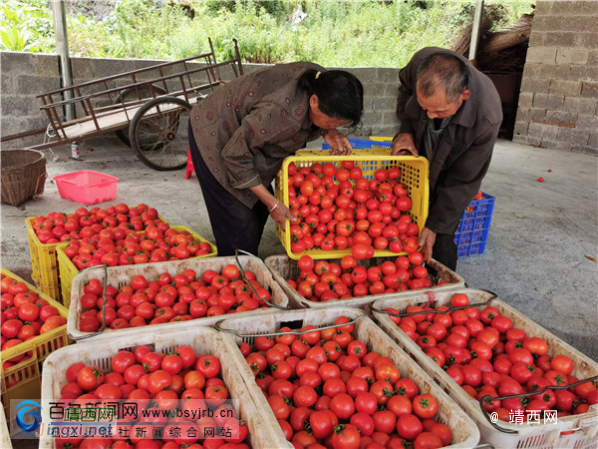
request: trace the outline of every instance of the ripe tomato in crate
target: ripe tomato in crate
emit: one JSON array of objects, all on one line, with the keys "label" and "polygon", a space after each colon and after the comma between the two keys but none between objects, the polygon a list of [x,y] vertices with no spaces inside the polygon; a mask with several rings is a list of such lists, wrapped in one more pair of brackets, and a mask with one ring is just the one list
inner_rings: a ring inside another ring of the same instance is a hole
[{"label": "ripe tomato in crate", "polygon": [[428,214],[428,161],[424,158],[390,155],[390,149],[379,148],[367,150],[356,150],[349,156],[331,156],[329,151],[300,151],[294,156],[285,159],[276,179],[276,197],[300,219],[295,225],[287,221],[285,231],[277,224],[277,235],[291,258],[297,259],[306,253],[316,259],[327,258],[339,258],[359,249],[360,255],[363,245],[372,248],[376,257],[396,255],[417,250],[417,237],[424,225]]},{"label": "ripe tomato in crate", "polygon": [[[129,433],[129,441],[144,440],[135,430],[147,399],[158,399],[163,409],[170,410],[177,421],[180,412],[194,411],[184,406],[186,401],[180,401],[180,396],[190,399],[189,404],[196,404],[195,399],[218,402],[218,394],[227,392],[235,416],[246,423],[248,433],[246,441],[253,447],[276,448],[280,442],[274,439],[269,429],[274,424],[265,422],[257,410],[248,387],[244,384],[218,334],[215,330],[190,323],[179,323],[178,328],[156,332],[149,328],[140,331],[134,336],[115,336],[103,341],[101,345],[92,342],[74,345],[61,349],[45,360],[42,384],[42,422],[49,423],[59,420],[50,418],[49,402],[56,402],[63,396],[71,403],[85,391],[95,390],[97,394],[123,395],[126,391],[129,399],[139,404],[137,409],[128,409],[131,414],[124,419],[133,430]],[[192,423],[185,421],[185,428],[193,431],[178,436],[167,431],[162,433],[163,438],[169,439],[189,437],[196,438],[204,427],[209,427],[205,421]],[[62,444],[45,433],[40,440],[40,447],[59,448]],[[114,443],[125,436],[103,437],[104,442]],[[192,388],[194,396],[181,390],[186,383]],[[139,426],[148,431],[151,439],[153,427],[148,421],[149,427]],[[118,420],[112,419],[113,428],[122,427]],[[193,362],[188,367],[181,369],[181,363]],[[109,382],[117,382],[116,391]],[[158,415],[162,419],[165,425],[167,417]],[[149,422],[155,414],[149,414]],[[145,373],[144,364],[150,373]],[[201,405],[194,410],[201,411]],[[90,396],[87,392],[82,399]],[[203,389],[206,393],[197,392]]]},{"label": "ripe tomato in crate", "polygon": [[[370,426],[363,436],[351,433],[357,447],[375,431],[384,434],[386,443],[395,438],[400,443],[400,437],[414,441],[422,434],[425,439],[428,432],[423,432],[422,421],[429,429],[436,424],[442,426],[443,436],[448,438],[441,446],[472,447],[478,443],[479,433],[473,421],[387,336],[360,310],[347,307],[332,307],[324,309],[310,309],[294,310],[283,313],[263,312],[259,320],[228,319],[217,325],[224,341],[247,385],[260,385],[261,391],[252,389],[257,408],[268,421],[278,418],[279,425],[272,433],[278,440],[291,439],[300,444],[328,443],[332,433],[341,434],[343,430],[355,429],[357,419],[363,424],[369,422]],[[328,415],[324,421],[335,420],[327,425],[315,417],[316,412],[330,409],[335,416]],[[315,433],[306,435],[303,425],[307,417]],[[291,397],[296,406],[292,412],[283,396]],[[409,402],[410,412],[400,412],[402,405],[405,399]],[[377,410],[378,405],[384,405],[391,410]],[[407,429],[412,425],[403,421],[412,421],[413,433]],[[404,419],[396,417],[403,414],[410,417]],[[292,382],[298,382],[299,388],[295,388]],[[293,447],[288,443],[283,447]]]},{"label": "ripe tomato in crate", "polygon": [[[487,291],[472,289],[455,289],[438,293],[432,302],[426,295],[415,294],[410,297],[379,299],[372,307],[375,319],[388,335],[396,342],[474,419],[481,433],[481,441],[499,447],[524,447],[532,445],[550,448],[565,447],[595,447],[598,436],[596,429],[598,406],[583,397],[593,393],[598,401],[598,391],[592,383],[584,382],[579,395],[581,403],[574,411],[572,407],[573,396],[572,392],[563,392],[569,399],[570,412],[561,410],[553,422],[541,421],[533,423],[508,421],[518,413],[527,419],[527,412],[535,413],[536,408],[550,406],[547,410],[557,410],[565,404],[564,400],[553,401],[558,390],[553,387],[598,376],[598,364]],[[494,427],[482,412],[479,400],[487,393],[494,397],[533,392],[545,387],[551,387],[545,396],[522,399],[526,406],[517,398],[504,400],[500,404],[489,398],[483,408],[495,413],[499,425],[510,433],[501,432]],[[438,309],[451,306],[463,309],[439,314],[428,314],[399,317],[387,314],[417,313],[425,308]],[[434,341],[445,346],[439,353],[430,342]],[[468,349],[457,347],[459,340],[467,345]],[[489,389],[496,380],[501,382],[493,387],[496,391]],[[533,399],[548,400],[545,405]],[[468,332],[476,338],[465,339]],[[483,368],[481,380],[476,378]],[[428,316],[433,319],[434,327],[430,323]]]}]

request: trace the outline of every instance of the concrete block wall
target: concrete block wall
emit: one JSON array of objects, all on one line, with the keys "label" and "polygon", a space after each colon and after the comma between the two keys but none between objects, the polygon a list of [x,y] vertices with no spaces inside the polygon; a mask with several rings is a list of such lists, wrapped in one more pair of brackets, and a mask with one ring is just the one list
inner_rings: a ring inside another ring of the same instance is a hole
[{"label": "concrete block wall", "polygon": [[[49,122],[45,113],[40,110],[41,101],[37,96],[60,88],[59,67],[59,59],[57,55],[10,52],[2,52],[0,64],[1,73],[0,124],[1,135],[6,136],[48,127]],[[347,68],[364,83],[364,114],[362,124],[354,131],[355,135],[391,136],[395,134],[399,125],[395,112],[399,80],[398,69],[378,68]],[[160,64],[165,61],[114,59],[82,58],[71,57],[73,79],[74,85]],[[2,143],[2,148],[20,148],[39,144],[44,141],[43,134]],[[105,85],[93,87],[87,90],[82,90],[82,94],[106,90],[117,86],[114,81],[108,81]],[[221,67],[220,74],[224,81],[232,79],[234,75],[231,69]],[[243,64],[244,70],[248,72],[264,66],[257,64]],[[100,139],[116,139],[113,133],[107,133]],[[157,72],[152,71],[138,78],[142,81]],[[201,72],[193,81],[196,86],[205,72]],[[123,85],[124,81],[120,81],[118,88]],[[94,140],[90,138],[88,143],[92,144]]]},{"label": "concrete block wall", "polygon": [[598,5],[595,0],[557,1],[537,0],[526,61],[524,69],[513,141],[542,147],[598,154]]}]

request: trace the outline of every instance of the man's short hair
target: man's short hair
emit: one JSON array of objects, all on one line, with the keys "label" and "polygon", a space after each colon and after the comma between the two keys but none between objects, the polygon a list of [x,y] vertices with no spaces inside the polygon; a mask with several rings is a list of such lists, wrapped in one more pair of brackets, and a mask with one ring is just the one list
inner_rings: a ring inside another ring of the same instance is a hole
[{"label": "man's short hair", "polygon": [[460,95],[467,86],[469,81],[469,70],[466,64],[458,57],[451,54],[441,52],[432,54],[425,58],[419,67],[417,73],[417,85],[422,95],[426,98],[436,94],[439,87],[444,87],[447,99],[450,102],[456,101]]}]

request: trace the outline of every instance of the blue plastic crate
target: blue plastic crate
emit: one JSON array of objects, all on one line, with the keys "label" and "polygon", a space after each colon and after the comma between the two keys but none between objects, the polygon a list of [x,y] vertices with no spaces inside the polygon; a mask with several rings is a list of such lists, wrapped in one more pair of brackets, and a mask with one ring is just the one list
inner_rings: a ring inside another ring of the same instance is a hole
[{"label": "blue plastic crate", "polygon": [[[392,146],[392,142],[375,141],[363,139],[349,138],[348,139],[354,149],[368,149],[385,148],[389,148]],[[328,143],[324,142],[322,145],[322,150],[329,150],[331,149]]]},{"label": "blue plastic crate", "polygon": [[483,193],[483,199],[472,202],[463,215],[456,231],[454,240],[458,249],[458,257],[463,257],[478,256],[484,253],[491,224],[492,215],[495,202],[495,197],[489,194]]}]

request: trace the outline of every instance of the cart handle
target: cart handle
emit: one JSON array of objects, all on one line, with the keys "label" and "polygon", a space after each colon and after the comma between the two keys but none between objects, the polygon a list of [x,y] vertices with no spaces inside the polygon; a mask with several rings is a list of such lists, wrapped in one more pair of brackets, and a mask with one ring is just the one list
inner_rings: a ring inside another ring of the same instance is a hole
[{"label": "cart handle", "polygon": [[205,53],[175,61],[169,61],[148,67],[135,70],[98,79],[59,89],[43,94],[37,95],[36,98],[40,98],[46,95],[61,93],[76,88],[89,86],[98,83],[112,80],[120,77],[139,74],[144,72],[169,66],[179,64],[197,59],[209,57],[213,55],[213,53]]},{"label": "cart handle", "polygon": [[[177,73],[173,75],[168,75],[144,81],[140,81],[135,83],[85,95],[66,100],[51,103],[40,106],[40,110],[50,109],[73,103],[78,103],[83,101],[110,94],[123,91],[123,90],[157,83],[161,81],[166,81],[175,78],[188,75],[207,70],[209,67],[200,67],[196,69]],[[233,64],[237,61],[233,60],[230,60],[220,63],[214,64],[209,66],[210,69]],[[37,98],[42,98],[57,93],[53,91],[45,94],[38,95]],[[209,84],[205,84],[205,86],[218,85],[223,82],[217,80]],[[187,90],[190,92],[197,90],[195,87]],[[61,89],[66,90],[72,89],[77,86]],[[120,107],[123,105],[116,105]]]},{"label": "cart handle", "polygon": [[300,331],[295,331],[275,332],[255,334],[241,334],[234,330],[220,327],[220,325],[224,320],[219,321],[213,326],[216,330],[224,332],[231,333],[240,338],[265,337],[289,335],[294,335],[299,336],[303,335],[307,333],[329,329],[337,328],[346,326],[351,325],[360,320],[367,317],[367,313],[356,317],[352,319],[348,323],[344,323],[329,325],[317,328]]},{"label": "cart handle", "polygon": [[598,380],[598,375],[571,384],[560,386],[549,386],[537,391],[512,395],[495,397],[488,395],[482,396],[479,400],[480,408],[487,421],[496,429],[504,433],[517,434],[518,431],[501,427],[494,422],[493,422],[484,406],[484,402],[489,398],[491,401],[532,396],[543,393],[548,390],[561,390],[573,387],[589,382],[593,382]]},{"label": "cart handle", "polygon": [[483,289],[480,289],[492,295],[487,301],[478,303],[471,304],[465,305],[467,306],[450,307],[446,310],[441,311],[435,310],[421,311],[417,312],[405,313],[396,313],[372,307],[371,310],[375,312],[383,314],[387,314],[396,317],[403,317],[420,315],[432,313],[433,314],[446,314],[454,311],[466,309],[472,307],[477,307],[487,305],[495,299],[499,299],[495,292]]},{"label": "cart handle", "polygon": [[265,302],[270,307],[282,310],[290,310],[290,307],[281,306],[270,302],[265,299],[259,297],[259,296],[253,285],[246,279],[245,272],[238,258],[239,251],[244,254],[255,258],[262,261],[254,255],[248,252],[239,249],[235,249],[235,259],[241,273],[243,281],[247,283],[257,298],[258,298]]}]

